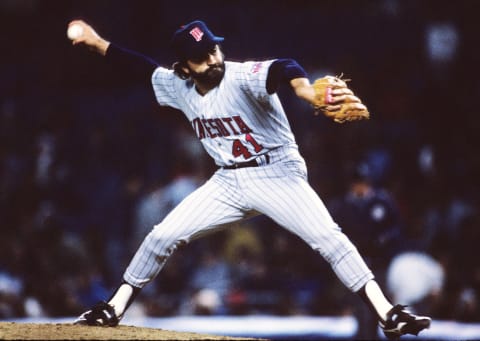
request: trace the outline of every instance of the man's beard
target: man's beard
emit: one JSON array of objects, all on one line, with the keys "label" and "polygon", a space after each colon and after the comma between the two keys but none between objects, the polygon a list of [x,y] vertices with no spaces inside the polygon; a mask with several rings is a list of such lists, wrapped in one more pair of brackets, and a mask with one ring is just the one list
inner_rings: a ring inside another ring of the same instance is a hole
[{"label": "man's beard", "polygon": [[190,75],[194,80],[202,85],[211,89],[219,85],[225,73],[225,63],[221,62],[213,65],[210,65],[208,69],[202,72],[198,73],[190,70]]}]

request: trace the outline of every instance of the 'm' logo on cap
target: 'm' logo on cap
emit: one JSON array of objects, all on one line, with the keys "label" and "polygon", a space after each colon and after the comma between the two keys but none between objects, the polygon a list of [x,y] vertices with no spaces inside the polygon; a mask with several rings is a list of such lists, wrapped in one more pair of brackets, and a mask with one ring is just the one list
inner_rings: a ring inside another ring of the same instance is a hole
[{"label": "'m' logo on cap", "polygon": [[201,41],[202,37],[203,37],[204,33],[199,27],[195,27],[189,32],[192,37],[198,42]]}]

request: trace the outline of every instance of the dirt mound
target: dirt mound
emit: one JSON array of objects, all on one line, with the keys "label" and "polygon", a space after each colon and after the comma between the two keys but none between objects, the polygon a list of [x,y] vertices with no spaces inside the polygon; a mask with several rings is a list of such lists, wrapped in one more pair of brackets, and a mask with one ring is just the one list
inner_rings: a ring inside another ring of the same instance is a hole
[{"label": "dirt mound", "polygon": [[170,331],[159,329],[120,325],[114,328],[106,327],[98,327],[82,326],[70,324],[42,324],[26,323],[0,322],[0,339],[5,340],[248,340],[245,338],[238,338],[214,335],[206,335],[194,333],[180,332]]}]

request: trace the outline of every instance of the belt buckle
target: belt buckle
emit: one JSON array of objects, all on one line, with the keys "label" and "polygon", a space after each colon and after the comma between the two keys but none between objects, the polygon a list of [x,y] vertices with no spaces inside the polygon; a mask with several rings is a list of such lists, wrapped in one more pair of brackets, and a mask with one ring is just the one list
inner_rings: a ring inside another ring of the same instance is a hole
[{"label": "belt buckle", "polygon": [[269,164],[270,162],[270,158],[268,154],[264,154],[259,156],[255,159],[254,160],[257,164],[259,166],[264,166]]},{"label": "belt buckle", "polygon": [[240,163],[235,163],[229,166],[224,166],[225,169],[236,169],[250,167],[257,167],[267,165],[270,163],[270,158],[268,154],[263,154],[252,160]]}]

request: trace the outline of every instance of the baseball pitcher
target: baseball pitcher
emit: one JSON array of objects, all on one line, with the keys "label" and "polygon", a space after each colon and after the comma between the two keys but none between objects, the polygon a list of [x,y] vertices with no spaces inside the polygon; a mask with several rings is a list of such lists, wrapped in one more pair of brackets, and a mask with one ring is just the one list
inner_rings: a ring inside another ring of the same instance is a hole
[{"label": "baseball pitcher", "polygon": [[174,33],[171,44],[178,59],[171,68],[164,67],[147,57],[119,46],[99,36],[92,27],[83,21],[74,20],[68,26],[80,25],[82,34],[72,39],[74,45],[84,46],[103,55],[108,63],[119,69],[130,68],[143,73],[146,81],[152,88],[159,105],[173,107],[183,112],[203,146],[219,168],[207,182],[187,197],[153,228],[145,238],[125,271],[122,283],[108,301],[100,302],[76,319],[76,324],[116,326],[140,290],[158,275],[168,258],[179,247],[208,232],[223,228],[226,224],[264,213],[279,225],[300,237],[327,261],[343,284],[353,292],[358,293],[378,318],[379,324],[388,338],[396,338],[407,333],[416,335],[430,325],[430,318],[413,314],[397,303],[394,307],[385,297],[369,269],[353,244],[331,217],[324,204],[307,180],[307,169],[276,91],[280,84],[288,84],[299,98],[311,104],[315,113],[322,113],[339,123],[370,118],[367,108],[340,77],[327,76],[311,84],[304,69],[293,59],[278,59],[240,62],[226,61],[220,45],[225,38],[214,35],[203,21],[195,21],[182,26]]}]

